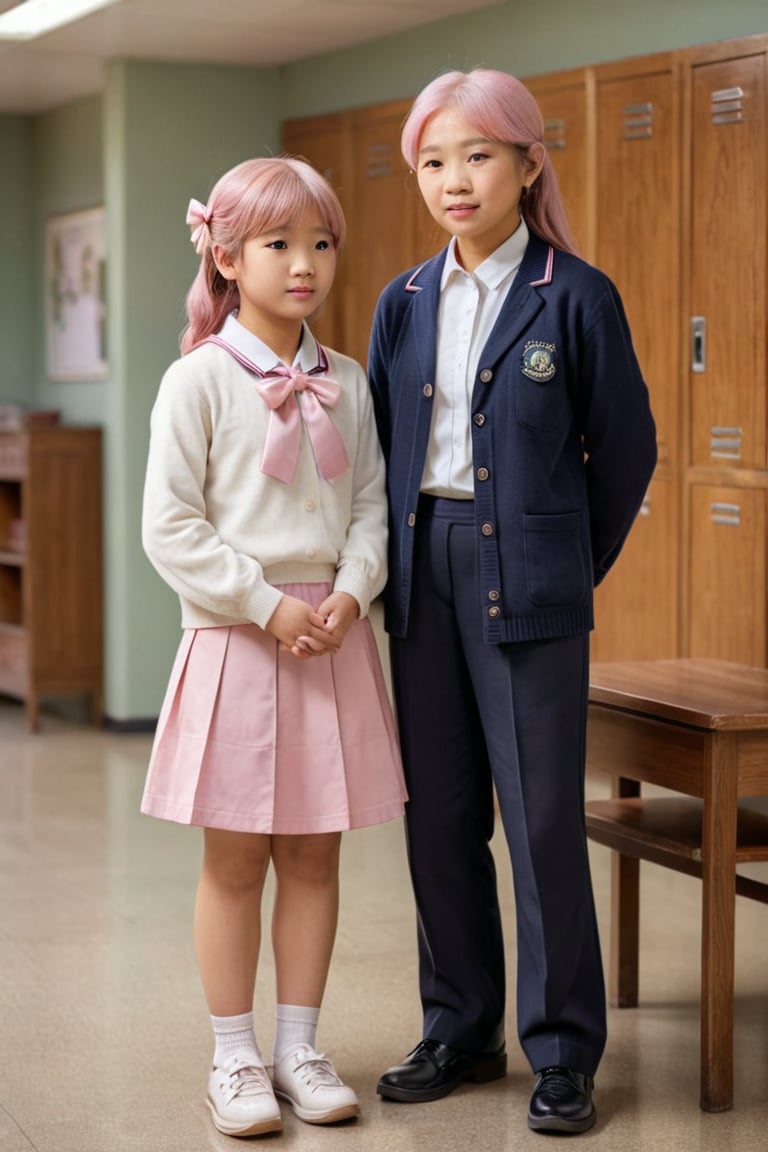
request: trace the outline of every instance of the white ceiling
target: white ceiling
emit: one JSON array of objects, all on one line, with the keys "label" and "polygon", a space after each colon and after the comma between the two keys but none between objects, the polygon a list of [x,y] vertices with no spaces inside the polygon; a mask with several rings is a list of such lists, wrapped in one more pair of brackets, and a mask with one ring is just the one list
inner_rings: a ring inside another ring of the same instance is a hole
[{"label": "white ceiling", "polygon": [[[101,89],[105,63],[114,58],[222,63],[274,67],[424,25],[451,15],[491,6],[501,0],[122,0],[114,5],[30,42],[0,42],[0,113],[35,114]],[[0,13],[16,6],[18,0],[0,0]]]}]

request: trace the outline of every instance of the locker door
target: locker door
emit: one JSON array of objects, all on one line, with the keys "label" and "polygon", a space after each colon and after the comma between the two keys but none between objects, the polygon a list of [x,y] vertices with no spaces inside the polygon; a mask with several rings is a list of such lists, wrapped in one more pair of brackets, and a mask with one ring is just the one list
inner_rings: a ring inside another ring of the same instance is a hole
[{"label": "locker door", "polygon": [[691,464],[763,469],[766,465],[766,141],[768,137],[766,110],[766,53],[764,42],[761,51],[732,58],[691,64],[691,116],[690,358]]},{"label": "locker door", "polygon": [[595,661],[674,658],[678,655],[678,485],[671,477],[657,475],[652,482],[640,513],[616,564],[596,592],[596,627],[592,637],[591,654]]},{"label": "locker door", "polygon": [[320,313],[311,322],[312,331],[320,342],[342,352],[347,352],[348,330],[349,262],[354,250],[354,237],[351,230],[352,176],[349,158],[351,146],[348,118],[343,114],[283,122],[283,148],[285,152],[302,157],[324,175],[339,196],[348,224],[348,237],[339,258],[334,285]]},{"label": "locker door", "polygon": [[721,659],[764,667],[766,659],[766,554],[766,490],[757,488],[719,487],[695,484],[690,487],[689,656]]},{"label": "locker door", "polygon": [[347,350],[349,354],[366,364],[370,329],[376,302],[381,291],[392,278],[438,250],[448,239],[431,219],[423,205],[414,174],[410,173],[400,151],[400,137],[403,120],[410,107],[410,101],[400,101],[358,110],[353,114],[352,125],[354,161],[354,247],[349,253],[354,265],[355,290],[352,305],[354,319]]},{"label": "locker door", "polygon": [[530,78],[524,81],[538,102],[544,121],[544,140],[555,171],[579,252],[588,260],[594,257],[593,215],[590,211],[589,146],[589,96],[586,70],[578,70]]},{"label": "locker door", "polygon": [[671,53],[596,69],[597,141],[597,236],[596,263],[615,281],[626,307],[636,351],[650,392],[656,422],[660,465],[679,462],[679,397],[681,271],[679,249],[681,198],[679,69]]}]

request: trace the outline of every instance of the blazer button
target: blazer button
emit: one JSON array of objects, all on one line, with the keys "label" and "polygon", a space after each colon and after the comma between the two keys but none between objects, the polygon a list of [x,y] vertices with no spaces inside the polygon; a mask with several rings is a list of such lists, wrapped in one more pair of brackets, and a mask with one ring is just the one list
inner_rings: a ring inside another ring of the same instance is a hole
[{"label": "blazer button", "polygon": [[480,373],[479,377],[482,383],[486,383],[492,380],[493,376],[492,370],[488,369],[483,369]]},{"label": "blazer button", "polygon": [[423,388],[423,394],[426,398],[430,398],[433,394],[433,387],[430,383],[426,383]]},{"label": "blazer button", "polygon": [[484,414],[478,413],[472,418],[476,426],[481,427],[485,424],[486,418]]},{"label": "blazer button", "polygon": [[409,527],[414,527],[416,522],[416,517],[414,513],[410,513],[408,516],[407,523]]},{"label": "blazer button", "polygon": [[498,601],[500,598],[500,594],[498,590],[493,589],[488,592],[488,599],[491,601]]},{"label": "blazer button", "polygon": [[477,469],[476,475],[478,480],[482,481],[486,481],[489,477],[489,473],[488,469],[484,467],[481,467]]},{"label": "blazer button", "polygon": [[481,532],[484,536],[489,537],[493,535],[494,531],[493,525],[488,522],[484,522],[481,527]]},{"label": "blazer button", "polygon": [[494,619],[498,618],[501,613],[501,609],[497,606],[493,606],[488,609],[488,614],[489,618]]}]

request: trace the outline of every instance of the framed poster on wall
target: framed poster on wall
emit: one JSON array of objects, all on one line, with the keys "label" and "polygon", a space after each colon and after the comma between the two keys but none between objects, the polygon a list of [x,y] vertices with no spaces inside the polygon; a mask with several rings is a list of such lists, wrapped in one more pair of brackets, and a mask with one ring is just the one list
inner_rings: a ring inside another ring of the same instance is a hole
[{"label": "framed poster on wall", "polygon": [[50,217],[46,227],[46,339],[47,373],[50,380],[73,380],[104,379],[108,371],[106,336],[106,233],[104,208],[98,208]]}]

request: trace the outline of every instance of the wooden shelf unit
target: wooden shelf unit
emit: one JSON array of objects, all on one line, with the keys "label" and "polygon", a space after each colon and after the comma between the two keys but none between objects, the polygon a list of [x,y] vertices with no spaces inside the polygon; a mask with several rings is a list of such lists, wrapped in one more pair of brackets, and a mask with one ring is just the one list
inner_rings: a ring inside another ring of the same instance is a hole
[{"label": "wooden shelf unit", "polygon": [[94,722],[101,723],[103,704],[102,469],[101,429],[60,426],[31,426],[19,431],[0,431],[0,693],[25,701],[29,729],[38,728],[40,696],[46,695],[88,693]]}]

